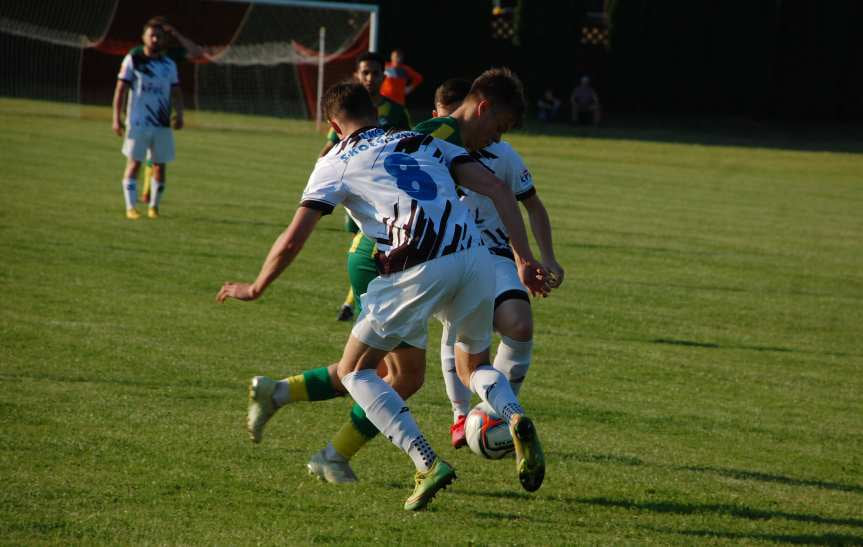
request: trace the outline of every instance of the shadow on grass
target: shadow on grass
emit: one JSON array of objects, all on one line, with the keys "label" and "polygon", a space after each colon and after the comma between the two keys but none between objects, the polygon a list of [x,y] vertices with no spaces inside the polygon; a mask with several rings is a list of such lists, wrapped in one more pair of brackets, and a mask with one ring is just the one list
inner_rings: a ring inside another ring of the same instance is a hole
[{"label": "shadow on grass", "polygon": [[705,466],[682,466],[675,469],[695,472],[713,474],[728,478],[766,482],[771,482],[795,486],[813,487],[844,492],[859,493],[863,493],[863,486],[843,484],[839,483],[804,479],[797,479],[785,476],[744,470],[721,468],[717,468]]},{"label": "shadow on grass", "polygon": [[632,500],[598,497],[596,498],[573,498],[566,500],[576,503],[659,513],[669,513],[685,515],[711,513],[753,520],[785,519],[790,521],[841,526],[851,526],[863,528],[863,520],[852,518],[837,518],[825,517],[818,515],[762,510],[744,506],[725,504],[711,504],[683,503],[671,501],[636,501]]},{"label": "shadow on grass", "polygon": [[677,466],[648,462],[634,456],[614,454],[596,453],[561,452],[549,452],[550,459],[559,460],[571,460],[586,463],[606,464],[630,466],[641,466],[670,469],[676,471],[683,471],[710,474],[732,479],[775,483],[798,487],[807,487],[859,494],[863,494],[863,486],[859,485],[809,479],[803,479],[755,471],[705,466]]},{"label": "shadow on grass", "polygon": [[863,536],[858,536],[847,534],[826,533],[822,534],[799,534],[795,535],[785,534],[746,533],[734,532],[724,532],[709,530],[683,530],[649,527],[640,527],[656,532],[668,534],[674,534],[692,537],[705,538],[727,539],[740,541],[745,540],[754,540],[793,544],[816,545],[858,545],[863,544]]},{"label": "shadow on grass", "polygon": [[740,350],[764,352],[776,352],[793,353],[814,354],[827,355],[839,357],[850,357],[859,355],[836,352],[817,352],[781,347],[734,344],[726,344],[722,345],[710,342],[698,342],[696,341],[662,338],[650,340],[652,343],[703,348],[708,349],[719,349]]},{"label": "shadow on grass", "polygon": [[839,124],[795,122],[777,123],[761,123],[749,119],[709,116],[669,116],[665,117],[630,115],[617,117],[597,128],[560,123],[542,124],[538,122],[528,122],[522,132],[527,134],[541,136],[583,138],[603,140],[626,140],[678,144],[775,149],[798,151],[863,153],[863,131],[855,124]]}]

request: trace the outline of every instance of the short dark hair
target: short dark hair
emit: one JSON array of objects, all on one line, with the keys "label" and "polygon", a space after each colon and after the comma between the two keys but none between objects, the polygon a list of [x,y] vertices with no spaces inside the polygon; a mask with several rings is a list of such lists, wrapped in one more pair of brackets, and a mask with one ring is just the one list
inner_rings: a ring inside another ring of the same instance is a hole
[{"label": "short dark hair", "polygon": [[435,106],[439,104],[447,106],[462,102],[471,90],[471,82],[462,78],[452,78],[445,81],[436,89],[434,97]]},{"label": "short dark hair", "polygon": [[523,86],[520,80],[508,67],[488,69],[473,81],[467,97],[490,101],[493,108],[500,108],[512,114],[515,118],[515,126],[520,125],[526,108]]},{"label": "short dark hair", "polygon": [[163,16],[158,16],[150,18],[143,26],[142,32],[146,32],[147,28],[157,28],[164,31],[164,25],[168,23],[167,19]]},{"label": "short dark hair", "polygon": [[349,119],[360,121],[370,119],[377,119],[377,111],[367,90],[361,84],[351,81],[336,84],[327,89],[322,98],[322,111],[325,119],[331,120],[340,115]]},{"label": "short dark hair", "polygon": [[382,71],[385,67],[385,61],[383,57],[380,53],[367,51],[358,56],[355,62],[354,71],[358,70],[362,62],[375,62],[379,64]]}]

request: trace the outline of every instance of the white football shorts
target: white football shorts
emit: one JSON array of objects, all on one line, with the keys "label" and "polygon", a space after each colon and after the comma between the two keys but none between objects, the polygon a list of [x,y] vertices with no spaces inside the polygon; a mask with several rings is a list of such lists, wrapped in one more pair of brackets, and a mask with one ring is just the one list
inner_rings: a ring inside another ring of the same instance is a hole
[{"label": "white football shorts", "polygon": [[[501,303],[512,298],[517,298],[526,299],[529,303],[529,291],[522,283],[518,275],[517,267],[512,259],[490,253],[489,261],[494,272],[495,283],[494,290],[495,309]],[[455,334],[445,328],[443,331],[446,345],[452,346],[456,343]],[[492,322],[486,327],[491,331],[493,327]]]},{"label": "white football shorts", "polygon": [[434,259],[395,274],[377,277],[369,284],[367,292],[361,296],[363,309],[351,333],[362,342],[377,349],[392,350],[403,342],[418,348],[426,348],[428,333],[428,321],[433,314],[454,333],[464,349],[473,354],[482,352],[490,346],[494,299],[494,275],[490,260],[491,256],[485,247],[476,247]]},{"label": "white football shorts", "polygon": [[491,254],[491,260],[494,268],[495,280],[495,297],[496,299],[505,293],[515,291],[520,291],[529,294],[528,290],[522,283],[518,275],[518,271],[514,261],[507,257]]},{"label": "white football shorts", "polygon": [[[127,131],[122,148],[122,152],[126,157],[138,161],[145,161],[150,158],[153,163],[167,163],[175,160],[175,145],[172,129],[167,127],[131,127]],[[146,155],[149,150],[150,156]]]}]

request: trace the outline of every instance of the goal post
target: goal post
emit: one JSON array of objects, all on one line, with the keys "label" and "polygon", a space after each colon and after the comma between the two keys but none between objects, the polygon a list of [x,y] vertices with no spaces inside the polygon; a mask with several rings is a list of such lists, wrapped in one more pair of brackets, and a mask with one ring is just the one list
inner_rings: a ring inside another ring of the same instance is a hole
[{"label": "goal post", "polygon": [[[187,106],[199,110],[284,117],[316,119],[321,89],[351,75],[356,57],[365,51],[377,49],[379,17],[377,5],[307,0],[193,0],[181,5],[172,0],[152,0],[145,9],[130,0],[64,0],[60,2],[0,0],[0,96],[63,102],[72,106],[84,103],[110,105],[121,58],[140,42],[142,24],[153,13],[159,13],[209,54],[193,63],[178,62]],[[323,27],[326,41],[321,41]]]}]

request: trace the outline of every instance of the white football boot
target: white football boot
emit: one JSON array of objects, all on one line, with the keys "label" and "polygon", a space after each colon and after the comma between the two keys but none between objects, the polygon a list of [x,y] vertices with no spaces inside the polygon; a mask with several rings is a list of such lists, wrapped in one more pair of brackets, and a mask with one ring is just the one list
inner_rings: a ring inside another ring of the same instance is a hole
[{"label": "white football boot", "polygon": [[310,474],[331,483],[340,484],[357,482],[358,479],[347,461],[336,461],[326,458],[325,449],[323,449],[313,455],[307,464],[307,468]]},{"label": "white football boot", "polygon": [[277,382],[265,376],[256,376],[252,378],[249,387],[249,407],[248,405],[246,428],[253,443],[260,443],[262,439],[264,426],[275,413],[277,408],[273,400],[273,395],[276,388]]}]

